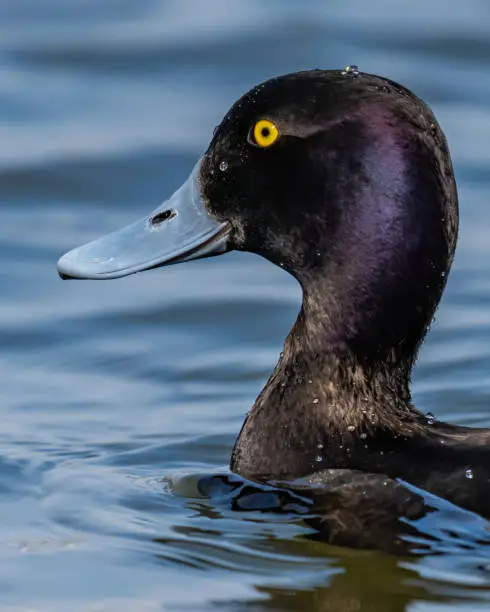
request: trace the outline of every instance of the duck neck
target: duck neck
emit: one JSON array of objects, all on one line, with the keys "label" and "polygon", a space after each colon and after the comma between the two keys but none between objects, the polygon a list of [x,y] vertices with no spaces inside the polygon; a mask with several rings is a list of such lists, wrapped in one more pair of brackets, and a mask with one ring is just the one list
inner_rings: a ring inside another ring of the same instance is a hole
[{"label": "duck neck", "polygon": [[382,286],[374,282],[368,286],[361,284],[361,280],[351,277],[350,282],[339,286],[326,282],[303,285],[303,298],[300,313],[286,340],[284,352],[293,361],[297,360],[299,355],[306,355],[324,364],[334,377],[337,369],[362,371],[364,380],[396,379],[401,387],[408,389],[410,374],[415,359],[418,346],[425,333],[425,316],[414,322],[403,316],[402,310],[393,310],[392,296],[383,295]]},{"label": "duck neck", "polygon": [[359,338],[346,336],[345,329],[331,310],[318,308],[311,292],[305,292],[302,307],[296,322],[286,340],[283,351],[273,373],[247,417],[234,447],[231,463],[232,470],[252,478],[297,478],[317,470],[332,467],[357,467],[352,461],[358,449],[362,456],[367,443],[371,449],[383,444],[383,440],[404,437],[409,438],[420,432],[426,421],[411,404],[409,386],[410,363],[405,361],[384,361],[380,359],[372,363],[358,348],[353,340]]},{"label": "duck neck", "polygon": [[[328,294],[317,288],[304,291],[302,307],[297,319],[287,338],[273,377],[281,386],[293,388],[306,404],[321,410],[321,420],[328,430],[342,431],[360,427],[369,430],[380,428],[400,431],[406,426],[409,430],[418,423],[420,415],[412,405],[409,384],[414,356],[396,346],[389,347],[377,341],[356,307],[356,300],[336,299],[331,292],[329,298],[319,298]],[[335,304],[345,304],[341,311]]]},{"label": "duck neck", "polygon": [[[243,426],[234,448],[231,464],[233,470],[250,477],[297,478],[321,468],[355,466],[352,462],[355,448],[362,454],[367,443],[370,448],[381,447],[386,440],[413,437],[422,431],[428,421],[412,406],[409,387],[410,372],[414,355],[409,349],[423,334],[401,342],[397,332],[398,328],[388,315],[382,292],[367,291],[367,287],[355,282],[334,285],[322,280],[303,284],[303,303],[297,319],[285,342],[284,349],[272,375],[257,399]],[[369,312],[363,299],[366,294],[377,296]],[[386,330],[384,336],[378,322],[383,311]],[[316,279],[333,278],[327,275],[315,274]]]}]

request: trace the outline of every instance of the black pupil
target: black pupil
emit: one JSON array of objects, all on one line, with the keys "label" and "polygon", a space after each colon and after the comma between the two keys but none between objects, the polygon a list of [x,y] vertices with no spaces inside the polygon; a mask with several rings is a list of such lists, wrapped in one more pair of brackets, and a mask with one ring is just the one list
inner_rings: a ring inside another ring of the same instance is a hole
[{"label": "black pupil", "polygon": [[265,127],[261,130],[262,137],[266,138],[269,137],[270,133],[270,132],[269,128]]}]

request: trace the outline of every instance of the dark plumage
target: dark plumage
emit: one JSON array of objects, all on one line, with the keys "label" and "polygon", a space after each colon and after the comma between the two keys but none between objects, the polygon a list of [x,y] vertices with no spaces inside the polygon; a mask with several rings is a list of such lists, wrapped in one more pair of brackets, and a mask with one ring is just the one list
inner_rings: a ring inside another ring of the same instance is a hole
[{"label": "dark plumage", "polygon": [[[299,316],[288,337],[276,368],[246,419],[232,453],[231,470],[259,482],[313,478],[316,499],[325,510],[324,523],[332,513],[332,500],[338,500],[336,520],[344,507],[359,518],[359,509],[370,489],[369,520],[357,525],[354,538],[346,527],[341,538],[325,537],[336,542],[370,547],[381,537],[361,533],[404,515],[424,513],[418,496],[392,480],[399,478],[485,516],[490,516],[487,481],[490,477],[490,432],[432,422],[412,405],[409,386],[411,369],[444,289],[455,250],[458,225],[458,200],[452,165],[445,138],[431,110],[405,87],[375,75],[316,70],[283,76],[259,85],[236,102],[218,127],[195,175],[206,211],[217,227],[221,250],[226,235],[226,248],[257,253],[290,272],[303,286],[303,302]],[[263,118],[276,125],[279,135],[273,145],[261,148],[254,140],[253,126]],[[114,276],[198,256],[198,248],[184,253],[109,272]],[[77,254],[59,266],[63,276],[98,278],[97,273],[78,266]],[[323,497],[317,491],[322,481],[326,487]],[[215,237],[206,241],[206,255]]]}]

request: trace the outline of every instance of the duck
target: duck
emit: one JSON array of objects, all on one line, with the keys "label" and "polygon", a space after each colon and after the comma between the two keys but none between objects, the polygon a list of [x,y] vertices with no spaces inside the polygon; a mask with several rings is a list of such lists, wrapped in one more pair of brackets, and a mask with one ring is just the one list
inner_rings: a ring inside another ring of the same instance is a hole
[{"label": "duck", "polygon": [[230,472],[254,483],[264,483],[307,494],[313,490],[326,509],[320,523],[327,524],[330,541],[343,529],[343,542],[376,548],[385,528],[393,531],[401,516],[416,518],[427,512],[420,490],[483,517],[490,517],[490,430],[452,425],[426,415],[413,404],[410,387],[412,369],[447,282],[456,247],[458,231],[458,194],[448,143],[432,110],[409,89],[387,78],[348,67],[342,70],[309,70],[279,76],[257,85],[235,102],[214,132],[208,147],[180,189],[148,215],[129,226],[68,252],[58,261],[58,272],[63,279],[114,279],[146,270],[234,251],[252,252],[285,269],[302,287],[302,305],[274,369],[244,421],[231,455]]}]

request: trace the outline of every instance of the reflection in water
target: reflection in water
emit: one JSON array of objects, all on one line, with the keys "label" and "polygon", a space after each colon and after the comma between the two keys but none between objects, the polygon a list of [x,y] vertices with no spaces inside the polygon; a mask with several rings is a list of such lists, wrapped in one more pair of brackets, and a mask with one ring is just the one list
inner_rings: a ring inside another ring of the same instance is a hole
[{"label": "reflection in water", "polygon": [[[248,559],[247,554],[257,548],[257,537],[250,539],[248,549],[244,548],[240,564],[234,561],[232,553],[227,556],[222,550],[212,552],[217,538],[224,538],[227,534],[218,530],[206,530],[184,527],[175,530],[194,544],[187,547],[181,540],[163,539],[154,540],[168,549],[173,548],[177,557],[177,549],[186,556],[185,566],[202,569],[207,568],[254,571],[258,576],[252,584],[256,594],[246,603],[231,601],[226,603],[234,610],[298,610],[345,612],[357,611],[390,612],[402,612],[409,609],[410,604],[417,601],[435,602],[468,601],[468,594],[455,589],[449,594],[445,594],[448,586],[442,581],[421,579],[418,571],[405,565],[402,559],[373,552],[356,553],[305,540],[278,539],[269,535],[262,540],[262,555],[266,551],[284,573],[271,579],[266,578],[268,566],[259,558]],[[158,558],[169,559],[168,551],[164,556]],[[305,566],[310,566],[310,571],[305,573]]]},{"label": "reflection in water", "polygon": [[293,587],[280,588],[257,586],[257,592],[268,597],[264,600],[259,599],[243,606],[243,609],[286,611],[291,610],[308,610],[319,612],[403,612],[409,609],[410,604],[419,600],[442,603],[458,599],[433,592],[430,587],[419,580],[418,573],[401,565],[399,561],[391,557],[373,558],[369,555],[362,557],[342,555],[332,566],[332,575],[327,584],[316,584],[306,588],[298,588]]},{"label": "reflection in water", "polygon": [[[476,426],[490,426],[488,389],[490,366],[490,207],[490,80],[488,76],[490,5],[481,0],[390,3],[386,0],[329,2],[194,0],[70,0],[3,0],[0,4],[0,376],[2,392],[2,425],[0,429],[0,609],[50,612],[127,609],[146,610],[254,609],[285,610],[431,610],[438,602],[449,611],[461,601],[490,603],[488,531],[479,518],[401,485],[395,515],[381,493],[372,496],[372,506],[353,507],[344,528],[334,516],[343,493],[319,494],[314,502],[297,487],[293,493],[226,478],[208,480],[208,491],[197,490],[202,475],[223,473],[244,416],[270,372],[298,309],[299,289],[294,280],[257,257],[237,254],[108,283],[60,283],[54,265],[63,252],[146,214],[183,181],[209,141],[213,128],[237,97],[267,77],[304,68],[341,68],[352,62],[406,84],[432,106],[448,137],[458,180],[462,217],[460,241],[445,298],[421,355],[414,382],[415,404],[440,419]],[[350,534],[390,551],[412,552],[411,558],[333,548]],[[178,488],[162,494],[162,479],[179,480]],[[401,521],[377,520],[382,516],[406,517]]]},{"label": "reflection in water", "polygon": [[[337,546],[378,551],[406,556],[439,554],[451,539],[451,546],[468,548],[490,545],[490,533],[485,519],[406,483],[389,479],[383,475],[364,473],[348,470],[327,470],[321,473],[321,485],[301,480],[275,485],[254,483],[233,474],[202,475],[198,474],[167,480],[172,494],[194,499],[186,504],[200,515],[209,519],[223,519],[225,512],[232,512],[235,519],[252,520],[259,523],[279,520],[308,527],[308,531],[302,537],[310,540]],[[464,528],[461,532],[453,527],[453,523],[456,518]]]},{"label": "reflection in water", "polygon": [[[303,492],[288,491],[245,481],[232,474],[206,475],[195,474],[171,480],[170,487],[174,495],[185,494],[190,515],[185,523],[174,527],[172,536],[153,540],[163,549],[154,551],[158,559],[167,561],[177,556],[186,566],[198,569],[213,568],[251,572],[257,577],[251,582],[258,595],[246,603],[228,602],[233,609],[294,610],[371,610],[404,611],[415,601],[438,602],[479,600],[478,588],[470,595],[462,588],[452,586],[450,595],[446,580],[424,579],[419,574],[419,561],[434,558],[435,566],[450,551],[459,561],[462,575],[467,572],[473,582],[483,584],[482,596],[490,579],[488,568],[490,535],[486,521],[429,495],[425,499],[422,492],[404,488],[408,505],[416,515],[410,519],[399,517],[390,524],[382,523],[388,498],[379,500],[378,515],[358,507],[357,512],[373,519],[363,527],[379,536],[379,547],[397,555],[340,548],[327,543],[333,540],[346,545],[344,537],[352,538],[352,526],[359,518],[344,512],[345,532],[338,531],[338,517],[329,515],[328,492],[317,493],[317,498],[305,497]],[[333,490],[334,508],[339,511],[338,498]],[[381,529],[374,523],[380,515]]]}]

